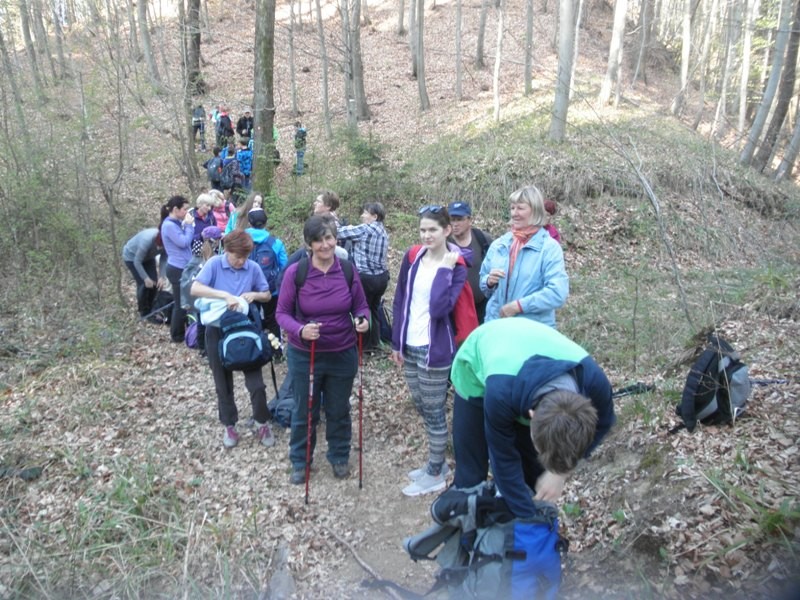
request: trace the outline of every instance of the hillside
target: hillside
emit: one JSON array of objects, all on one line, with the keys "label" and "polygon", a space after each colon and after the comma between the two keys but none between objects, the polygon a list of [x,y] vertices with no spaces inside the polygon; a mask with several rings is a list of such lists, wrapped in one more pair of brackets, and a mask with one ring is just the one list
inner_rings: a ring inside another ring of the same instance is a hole
[{"label": "hillside", "polygon": [[[638,380],[656,386],[652,392],[617,399],[618,426],[569,481],[560,505],[562,530],[571,543],[564,577],[563,598],[765,599],[791,597],[800,548],[800,481],[797,359],[800,349],[799,192],[737,168],[734,156],[665,114],[676,84],[664,54],[656,54],[649,84],[626,90],[622,110],[596,112],[586,103],[603,73],[611,11],[604,3],[590,4],[583,33],[568,143],[558,148],[545,142],[555,65],[552,41],[556,16],[536,8],[535,95],[522,97],[521,2],[510,6],[501,73],[502,124],[492,124],[491,67],[480,71],[466,64],[465,101],[453,100],[454,4],[440,1],[427,14],[429,113],[417,111],[417,85],[400,66],[409,63],[406,41],[395,34],[396,6],[372,2],[362,40],[372,121],[361,123],[362,146],[341,137],[324,142],[319,99],[320,75],[316,33],[309,23],[308,4],[295,37],[300,108],[310,134],[309,175],[291,178],[291,115],[285,6],[280,9],[276,48],[277,116],[283,160],[270,227],[292,247],[299,243],[298,229],[317,190],[328,187],[343,192],[345,216],[356,217],[360,200],[380,197],[389,207],[392,273],[415,234],[417,206],[424,200],[469,199],[480,211],[477,224],[497,234],[505,228],[506,197],[522,183],[534,182],[558,202],[572,295],[559,316],[559,328],[590,350],[618,388]],[[103,235],[109,210],[94,187],[75,214],[97,227],[96,235],[78,238],[88,247],[67,246],[68,262],[44,269],[31,257],[28,270],[11,265],[0,318],[0,485],[0,598],[275,598],[273,574],[291,575],[299,598],[376,598],[380,593],[360,586],[370,570],[422,594],[433,583],[434,565],[412,563],[401,548],[402,539],[428,527],[430,498],[401,496],[406,471],[422,462],[426,438],[399,373],[383,354],[364,357],[363,490],[356,476],[336,481],[323,460],[313,475],[308,506],[301,487],[289,485],[288,432],[276,428],[277,446],[264,450],[247,435],[233,452],[223,450],[212,380],[197,352],[169,344],[168,330],[133,320],[133,288],[123,276],[124,307],[116,302],[112,266],[118,258]],[[179,100],[148,96],[147,117],[136,116],[117,206],[120,239],[155,221],[157,207],[171,194],[188,190],[170,118]],[[757,381],[747,412],[733,427],[711,427],[670,435],[690,356],[702,332],[714,326],[739,349]],[[253,5],[238,1],[208,6],[211,28],[202,50],[210,90],[204,106],[228,101],[236,115],[251,102]],[[112,99],[92,138],[97,151],[113,158]],[[464,51],[474,47],[479,3],[465,5]],[[331,69],[331,105],[341,122],[341,82]],[[486,59],[493,60],[494,16],[488,12]],[[242,419],[249,415],[243,383],[236,380]],[[654,186],[658,214],[634,167]],[[174,40],[174,23],[167,21],[159,39]],[[330,47],[335,47],[336,20],[328,27]],[[357,151],[378,157],[359,164]],[[277,364],[278,383],[287,367]]]}]

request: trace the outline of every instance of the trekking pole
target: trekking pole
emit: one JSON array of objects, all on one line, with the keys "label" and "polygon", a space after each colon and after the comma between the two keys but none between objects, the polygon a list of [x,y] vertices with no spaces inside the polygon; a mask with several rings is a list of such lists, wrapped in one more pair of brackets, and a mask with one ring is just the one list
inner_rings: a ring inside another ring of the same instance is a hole
[{"label": "trekking pole", "polygon": [[305,488],[305,504],[308,505],[309,499],[309,486],[310,476],[311,454],[311,437],[312,423],[313,395],[314,373],[314,368],[316,340],[311,341],[310,355],[309,378],[309,389],[307,409],[308,410],[307,419],[307,432],[306,455]]},{"label": "trekking pole", "polygon": [[147,319],[158,313],[171,308],[175,304],[174,300],[154,310],[150,313],[146,315],[140,317],[140,321]]},{"label": "trekking pole", "polygon": [[359,387],[358,391],[359,409],[359,489],[363,489],[363,333],[358,332],[358,355],[359,377]]}]

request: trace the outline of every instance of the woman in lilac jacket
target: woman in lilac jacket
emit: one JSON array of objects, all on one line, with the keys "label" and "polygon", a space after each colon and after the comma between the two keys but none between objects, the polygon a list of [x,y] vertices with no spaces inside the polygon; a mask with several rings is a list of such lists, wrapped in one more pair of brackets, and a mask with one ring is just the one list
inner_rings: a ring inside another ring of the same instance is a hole
[{"label": "woman in lilac jacket", "polygon": [[[358,366],[357,336],[368,331],[370,312],[358,274],[351,264],[346,265],[350,273],[349,278],[336,254],[337,232],[335,222],[328,217],[312,216],[304,225],[304,240],[311,253],[286,269],[278,298],[276,319],[288,337],[287,362],[295,399],[295,404],[292,412],[289,457],[292,464],[291,484],[302,484],[305,480],[306,450],[308,432],[308,408],[310,365],[314,361],[312,403],[311,457],[316,444],[316,428],[320,415],[320,395],[324,396],[326,419],[327,458],[332,467],[334,476],[340,479],[348,477],[352,429],[349,400]],[[297,286],[299,268],[305,275]]]},{"label": "woman in lilac jacket", "polygon": [[413,496],[440,491],[446,486],[445,477],[448,471],[445,459],[447,428],[445,405],[450,367],[456,350],[455,333],[449,316],[467,279],[467,270],[459,247],[446,241],[452,231],[449,216],[444,206],[425,206],[419,210],[420,221],[419,228],[422,246],[410,248],[402,261],[393,304],[392,361],[402,368],[415,408],[423,419],[429,442],[429,457],[426,465],[409,473],[412,483],[403,489],[404,495]]},{"label": "woman in lilac jacket", "polygon": [[166,276],[172,287],[174,301],[170,326],[171,341],[177,343],[183,342],[185,331],[185,312],[181,305],[180,298],[180,282],[183,270],[192,258],[191,244],[194,234],[194,219],[187,209],[189,203],[187,199],[179,195],[170,198],[168,202],[160,208],[162,221],[160,231],[162,244],[167,254]]}]

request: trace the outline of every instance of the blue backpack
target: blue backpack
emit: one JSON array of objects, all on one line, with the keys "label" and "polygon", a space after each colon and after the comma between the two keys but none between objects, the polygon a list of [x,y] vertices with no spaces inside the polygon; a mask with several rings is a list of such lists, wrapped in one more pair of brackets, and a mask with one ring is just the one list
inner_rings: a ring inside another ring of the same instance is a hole
[{"label": "blue backpack", "polygon": [[278,282],[281,272],[276,253],[273,247],[276,239],[271,235],[269,235],[263,242],[256,244],[250,254],[249,259],[257,263],[261,269],[267,282],[270,292],[274,295],[278,290]]},{"label": "blue backpack", "polygon": [[270,362],[274,352],[266,333],[262,331],[261,319],[255,306],[251,305],[249,315],[234,311],[228,310],[220,317],[219,324],[222,336],[219,342],[219,354],[222,364],[227,370],[236,371],[244,371],[258,369]]}]

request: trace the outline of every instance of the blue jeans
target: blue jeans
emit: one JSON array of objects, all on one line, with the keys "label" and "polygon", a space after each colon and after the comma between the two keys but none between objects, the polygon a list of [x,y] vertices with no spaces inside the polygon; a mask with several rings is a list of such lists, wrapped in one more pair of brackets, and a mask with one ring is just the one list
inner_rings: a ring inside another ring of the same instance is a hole
[{"label": "blue jeans", "polygon": [[[349,400],[358,365],[356,347],[337,352],[315,352],[314,363],[314,383],[312,407],[311,456],[313,462],[313,455],[316,444],[316,430],[320,415],[320,394],[324,394],[324,406],[326,418],[326,438],[328,445],[326,457],[331,464],[344,464],[349,460],[352,431]],[[305,467],[306,456],[309,386],[310,351],[302,350],[288,345],[287,360],[294,393],[295,404],[292,412],[289,457],[294,469]]]},{"label": "blue jeans", "polygon": [[296,150],[296,168],[295,173],[302,176],[304,167],[304,157],[305,149],[301,150]]}]

